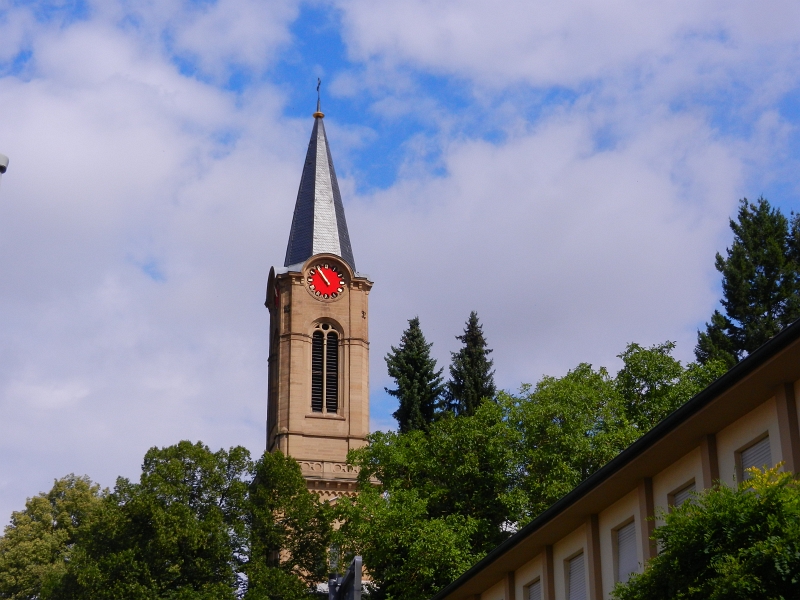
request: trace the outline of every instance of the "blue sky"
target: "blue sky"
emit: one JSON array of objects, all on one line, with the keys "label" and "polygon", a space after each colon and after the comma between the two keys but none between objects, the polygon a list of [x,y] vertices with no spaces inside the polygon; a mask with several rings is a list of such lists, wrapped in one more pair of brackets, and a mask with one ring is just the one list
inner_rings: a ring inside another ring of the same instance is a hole
[{"label": "blue sky", "polygon": [[358,267],[371,276],[371,411],[373,428],[393,427],[384,355],[398,340],[408,318],[418,315],[443,367],[471,309],[478,311],[493,349],[499,386],[512,390],[545,374],[559,375],[583,361],[615,369],[625,344],[677,341],[677,356],[691,361],[696,332],[719,301],[719,281],[712,258],[731,241],[727,223],[741,197],[764,196],[787,213],[798,208],[800,141],[800,40],[797,5],[790,2],[637,3],[482,1],[273,0],[24,2],[0,0],[0,151],[12,157],[0,193],[0,515],[9,513],[66,472],[84,473],[109,486],[117,475],[135,476],[146,448],[192,438],[216,447],[244,444],[257,454],[264,445],[267,314],[262,305],[268,268],[281,264],[314,109],[316,79],[322,78],[322,103]]}]

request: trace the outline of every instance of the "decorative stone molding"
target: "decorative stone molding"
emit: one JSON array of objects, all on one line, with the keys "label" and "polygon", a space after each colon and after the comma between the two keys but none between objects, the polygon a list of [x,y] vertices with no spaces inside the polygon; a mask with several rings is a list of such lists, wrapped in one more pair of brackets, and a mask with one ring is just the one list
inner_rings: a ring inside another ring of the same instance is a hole
[{"label": "decorative stone molding", "polygon": [[298,462],[304,475],[319,476],[323,477],[327,475],[335,477],[344,477],[351,479],[357,477],[359,471],[358,467],[341,462],[319,461],[299,460]]},{"label": "decorative stone molding", "polygon": [[318,495],[321,501],[326,502],[331,502],[342,497],[355,497],[357,494],[357,486],[355,481],[343,481],[321,480],[307,479],[308,490]]},{"label": "decorative stone molding", "polygon": [[316,461],[298,461],[301,467],[301,470],[305,473],[317,473],[322,474],[324,471],[323,463]]}]

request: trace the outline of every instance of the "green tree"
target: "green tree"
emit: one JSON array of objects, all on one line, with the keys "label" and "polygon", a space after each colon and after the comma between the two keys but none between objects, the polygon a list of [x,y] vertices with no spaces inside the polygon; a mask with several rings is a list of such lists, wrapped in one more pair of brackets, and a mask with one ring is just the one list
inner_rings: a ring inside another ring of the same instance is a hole
[{"label": "green tree", "polygon": [[617,585],[612,594],[617,600],[659,600],[664,599],[701,600],[748,600],[752,598],[797,598],[800,587],[800,488],[791,474],[778,472],[777,468],[763,472],[751,469],[752,478],[734,488],[722,485],[695,496],[694,500],[662,515],[665,525],[654,530],[660,549],[658,555],[650,560],[643,573],[633,575],[626,585]]},{"label": "green tree", "polygon": [[80,540],[68,571],[54,597],[92,599],[184,598],[188,599],[235,598],[241,582],[237,574],[239,557],[245,553],[244,501],[248,487],[244,479],[252,466],[248,451],[240,446],[212,453],[204,444],[184,441],[174,446],[150,449],[145,456],[139,484],[119,477],[113,492],[108,495],[98,519]]},{"label": "green tree", "polygon": [[310,585],[327,579],[326,555],[331,542],[332,526],[334,514],[330,505],[319,502],[319,497],[308,491],[298,463],[279,452],[265,453],[255,466],[247,503],[248,547],[247,560],[243,569],[248,581],[245,600],[290,600],[307,598]]},{"label": "green tree", "polygon": [[451,353],[450,380],[447,384],[446,392],[448,409],[458,415],[472,415],[483,400],[493,398],[496,392],[494,380],[493,361],[487,357],[492,352],[485,339],[476,311],[471,311],[463,334],[455,337],[464,344],[459,351]]},{"label": "green tree", "polygon": [[374,487],[365,487],[360,490],[356,503],[342,502],[339,508],[344,522],[338,533],[341,546],[351,554],[361,554],[375,588],[370,594],[370,600],[426,600],[465,571],[483,555],[472,551],[471,540],[476,524],[474,519],[460,515],[452,515],[436,518],[429,517],[428,503],[416,489],[398,489],[390,493]]},{"label": "green tree", "polygon": [[800,260],[800,222],[796,216],[789,222],[779,209],[771,207],[767,200],[762,197],[754,203],[741,199],[738,212],[738,222],[730,219],[730,226],[734,234],[734,239],[725,259],[717,252],[715,266],[722,275],[723,298],[721,302],[726,314],[715,311],[704,332],[698,332],[698,341],[695,351],[698,360],[703,363],[713,359],[722,361],[730,367],[757,348],[791,322],[800,317]]},{"label": "green tree", "polygon": [[544,376],[535,387],[524,386],[518,395],[500,393],[498,398],[508,416],[506,420],[519,432],[516,453],[523,476],[520,483],[528,502],[523,522],[533,518],[623,450],[640,436],[724,372],[725,366],[716,360],[704,365],[692,363],[685,367],[671,355],[675,344],[668,342],[647,348],[632,342],[620,356],[624,365],[613,378],[605,368],[593,369],[591,365],[583,363],[560,378]]},{"label": "green tree", "polygon": [[532,519],[608,461],[638,437],[640,433],[626,420],[623,402],[613,379],[603,367],[595,371],[589,364],[582,364],[561,378],[543,377],[535,387],[525,385],[516,396],[501,392],[498,399],[507,412],[510,425],[519,432],[518,445],[515,451],[523,475],[520,484],[527,500],[524,522]]},{"label": "green tree", "polygon": [[415,430],[426,430],[433,421],[436,408],[443,390],[442,369],[436,369],[436,361],[430,355],[431,343],[427,342],[420,327],[419,317],[408,320],[409,326],[403,333],[399,347],[392,346],[390,351],[385,358],[390,376],[395,379],[397,388],[392,390],[386,388],[387,393],[399,399],[399,407],[393,414],[402,433]]},{"label": "green tree", "polygon": [[293,600],[305,597],[311,582],[324,579],[324,563],[332,525],[330,508],[319,503],[317,497],[308,491],[297,462],[280,454],[266,454],[255,464],[243,446],[212,452],[204,444],[184,441],[174,446],[150,449],[145,456],[139,483],[119,478],[113,492],[105,496],[90,526],[81,529],[64,575],[44,598],[63,599],[155,599],[212,600],[243,597],[249,600]]},{"label": "green tree", "polygon": [[720,360],[710,360],[705,364],[691,363],[685,367],[671,355],[676,345],[670,341],[647,348],[632,342],[619,357],[623,360],[623,367],[615,377],[615,386],[622,398],[626,419],[642,433],[646,432],[665,417],[724,373],[727,365]]},{"label": "green tree", "polygon": [[65,572],[80,531],[92,523],[101,504],[103,495],[98,485],[92,483],[88,477],[79,477],[72,474],[55,481],[51,490],[28,499],[24,510],[12,513],[11,521],[0,538],[0,598],[26,600],[44,597],[58,584]]},{"label": "green tree", "polygon": [[515,521],[524,503],[521,491],[516,487],[517,466],[514,450],[514,431],[504,421],[502,408],[494,403],[484,403],[473,416],[458,417],[446,416],[432,424],[427,432],[413,431],[405,434],[377,432],[370,436],[370,445],[350,453],[350,460],[359,470],[360,493],[357,498],[340,503],[343,524],[339,532],[343,547],[362,555],[378,588],[378,598],[428,598],[509,535],[509,521]]}]

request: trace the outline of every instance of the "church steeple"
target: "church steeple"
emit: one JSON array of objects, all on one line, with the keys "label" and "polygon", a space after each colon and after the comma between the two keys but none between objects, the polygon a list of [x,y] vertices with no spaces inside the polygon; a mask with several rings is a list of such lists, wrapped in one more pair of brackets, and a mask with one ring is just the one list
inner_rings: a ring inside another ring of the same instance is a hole
[{"label": "church steeple", "polygon": [[318,99],[317,110],[314,114],[314,123],[298,192],[289,238],[284,266],[290,266],[302,263],[315,254],[328,253],[341,256],[355,272],[355,263],[349,237],[342,201],[323,122],[324,116],[321,112]]},{"label": "church steeple", "polygon": [[268,374],[267,449],[271,452],[278,451],[297,460],[309,488],[326,500],[356,493],[358,473],[347,462],[348,451],[366,445],[369,432],[369,294],[373,284],[366,275],[356,272],[342,203],[318,101],[313,128],[296,202],[284,269],[272,268],[269,274],[265,304],[270,314]]}]

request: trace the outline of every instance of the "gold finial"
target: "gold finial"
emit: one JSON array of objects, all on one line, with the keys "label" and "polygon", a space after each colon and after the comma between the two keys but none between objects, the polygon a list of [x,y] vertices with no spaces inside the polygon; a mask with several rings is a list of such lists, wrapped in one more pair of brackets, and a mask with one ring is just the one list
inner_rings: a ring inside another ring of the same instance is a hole
[{"label": "gold finial", "polygon": [[324,118],[324,114],[320,110],[320,90],[321,80],[322,79],[318,78],[318,84],[316,88],[318,96],[316,112],[311,115],[315,118]]}]

